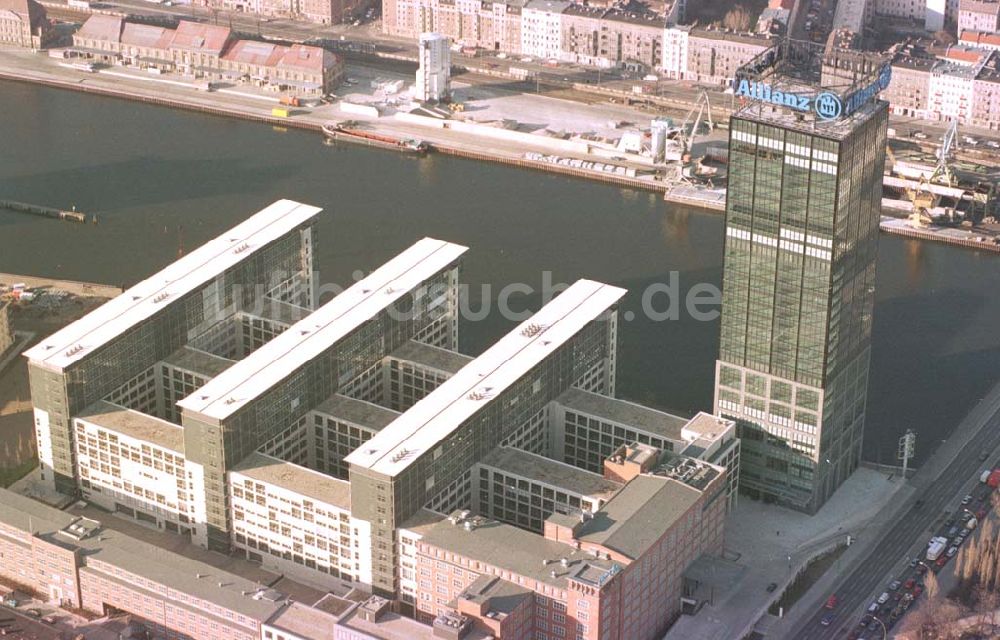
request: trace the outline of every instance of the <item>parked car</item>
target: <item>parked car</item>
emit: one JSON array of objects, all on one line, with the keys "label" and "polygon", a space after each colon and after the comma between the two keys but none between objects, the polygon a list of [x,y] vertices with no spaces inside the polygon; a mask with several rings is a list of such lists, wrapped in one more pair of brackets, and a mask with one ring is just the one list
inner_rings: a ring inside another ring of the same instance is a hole
[{"label": "parked car", "polygon": [[891,591],[896,591],[902,583],[898,580],[893,580],[888,586],[888,590]]},{"label": "parked car", "polygon": [[827,609],[834,609],[838,602],[837,596],[833,594],[829,596],[829,597],[824,606]]},{"label": "parked car", "polygon": [[909,591],[910,590],[915,586],[915,580],[914,578],[910,578],[908,579],[907,579],[903,586],[905,590]]},{"label": "parked car", "polygon": [[914,587],[912,593],[915,599],[917,597],[923,592],[923,586],[919,584]]},{"label": "parked car", "polygon": [[820,621],[822,626],[829,626],[833,622],[835,615],[831,613],[824,616]]},{"label": "parked car", "polygon": [[877,603],[880,605],[884,604],[889,600],[889,596],[888,592],[884,592],[877,598]]},{"label": "parked car", "polygon": [[963,499],[961,503],[963,506],[968,504],[973,500],[973,496],[971,495],[966,495]]},{"label": "parked car", "polygon": [[873,614],[877,612],[879,607],[878,603],[873,601],[869,606],[867,610],[869,614]]},{"label": "parked car", "polygon": [[951,546],[947,551],[947,557],[952,557],[956,554],[958,550],[958,546]]},{"label": "parked car", "polygon": [[777,583],[771,582],[773,583],[769,583],[766,589],[767,592],[770,593],[774,592],[777,588],[778,587]]}]

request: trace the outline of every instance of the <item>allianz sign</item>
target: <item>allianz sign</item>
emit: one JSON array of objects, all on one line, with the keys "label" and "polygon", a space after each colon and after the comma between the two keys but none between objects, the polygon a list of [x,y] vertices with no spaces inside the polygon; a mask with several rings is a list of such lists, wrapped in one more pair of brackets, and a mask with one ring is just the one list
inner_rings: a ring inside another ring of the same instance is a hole
[{"label": "allianz sign", "polygon": [[866,103],[880,92],[888,88],[891,78],[891,66],[886,64],[880,71],[878,78],[868,85],[844,97],[830,92],[821,92],[816,97],[774,90],[770,84],[741,78],[734,94],[740,97],[787,107],[802,112],[814,111],[822,120],[832,120],[849,115]]}]

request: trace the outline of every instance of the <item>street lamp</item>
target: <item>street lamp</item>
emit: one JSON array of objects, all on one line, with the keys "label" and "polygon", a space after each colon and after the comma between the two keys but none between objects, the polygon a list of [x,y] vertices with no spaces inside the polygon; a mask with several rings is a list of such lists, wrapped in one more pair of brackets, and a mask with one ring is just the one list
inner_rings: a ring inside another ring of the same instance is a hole
[{"label": "street lamp", "polygon": [[873,616],[873,620],[879,623],[881,627],[882,631],[882,640],[887,640],[887,628],[884,622],[877,616]]}]

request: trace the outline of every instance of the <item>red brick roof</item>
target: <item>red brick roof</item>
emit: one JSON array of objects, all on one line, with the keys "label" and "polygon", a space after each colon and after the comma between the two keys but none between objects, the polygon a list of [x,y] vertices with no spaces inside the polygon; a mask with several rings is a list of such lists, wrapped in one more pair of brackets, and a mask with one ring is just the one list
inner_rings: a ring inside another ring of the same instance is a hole
[{"label": "red brick roof", "polygon": [[224,60],[231,62],[275,67],[288,51],[287,47],[271,43],[247,40],[237,40],[223,56]]},{"label": "red brick roof", "polygon": [[168,48],[174,36],[174,31],[166,28],[133,23],[126,23],[123,30],[121,38],[122,44],[141,47],[164,49]]},{"label": "red brick roof", "polygon": [[314,73],[322,73],[325,67],[335,65],[336,59],[334,55],[322,48],[296,44],[291,46],[278,64],[279,68],[306,71]]},{"label": "red brick roof", "polygon": [[101,15],[96,14],[89,17],[75,35],[85,39],[115,42],[120,42],[123,25],[123,19],[118,16]]},{"label": "red brick roof", "polygon": [[964,30],[960,36],[960,40],[961,44],[975,46],[979,46],[1000,47],[1000,34],[976,31]]},{"label": "red brick roof", "polygon": [[796,0],[770,0],[768,4],[768,8],[775,9],[780,9],[791,10],[794,6]]},{"label": "red brick roof", "polygon": [[171,48],[221,55],[228,43],[231,35],[231,30],[227,27],[199,23],[188,21],[180,21],[171,41]]}]

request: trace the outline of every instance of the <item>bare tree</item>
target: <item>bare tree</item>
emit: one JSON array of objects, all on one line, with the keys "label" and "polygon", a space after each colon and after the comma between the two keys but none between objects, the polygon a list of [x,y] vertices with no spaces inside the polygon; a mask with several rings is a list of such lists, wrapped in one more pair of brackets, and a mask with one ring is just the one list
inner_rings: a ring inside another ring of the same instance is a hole
[{"label": "bare tree", "polygon": [[933,36],[934,40],[941,46],[949,46],[954,45],[957,41],[956,36],[945,30],[936,31]]},{"label": "bare tree", "polygon": [[727,12],[724,17],[722,23],[725,28],[736,31],[744,32],[749,30],[750,26],[750,14],[746,7],[742,5],[737,5]]}]

